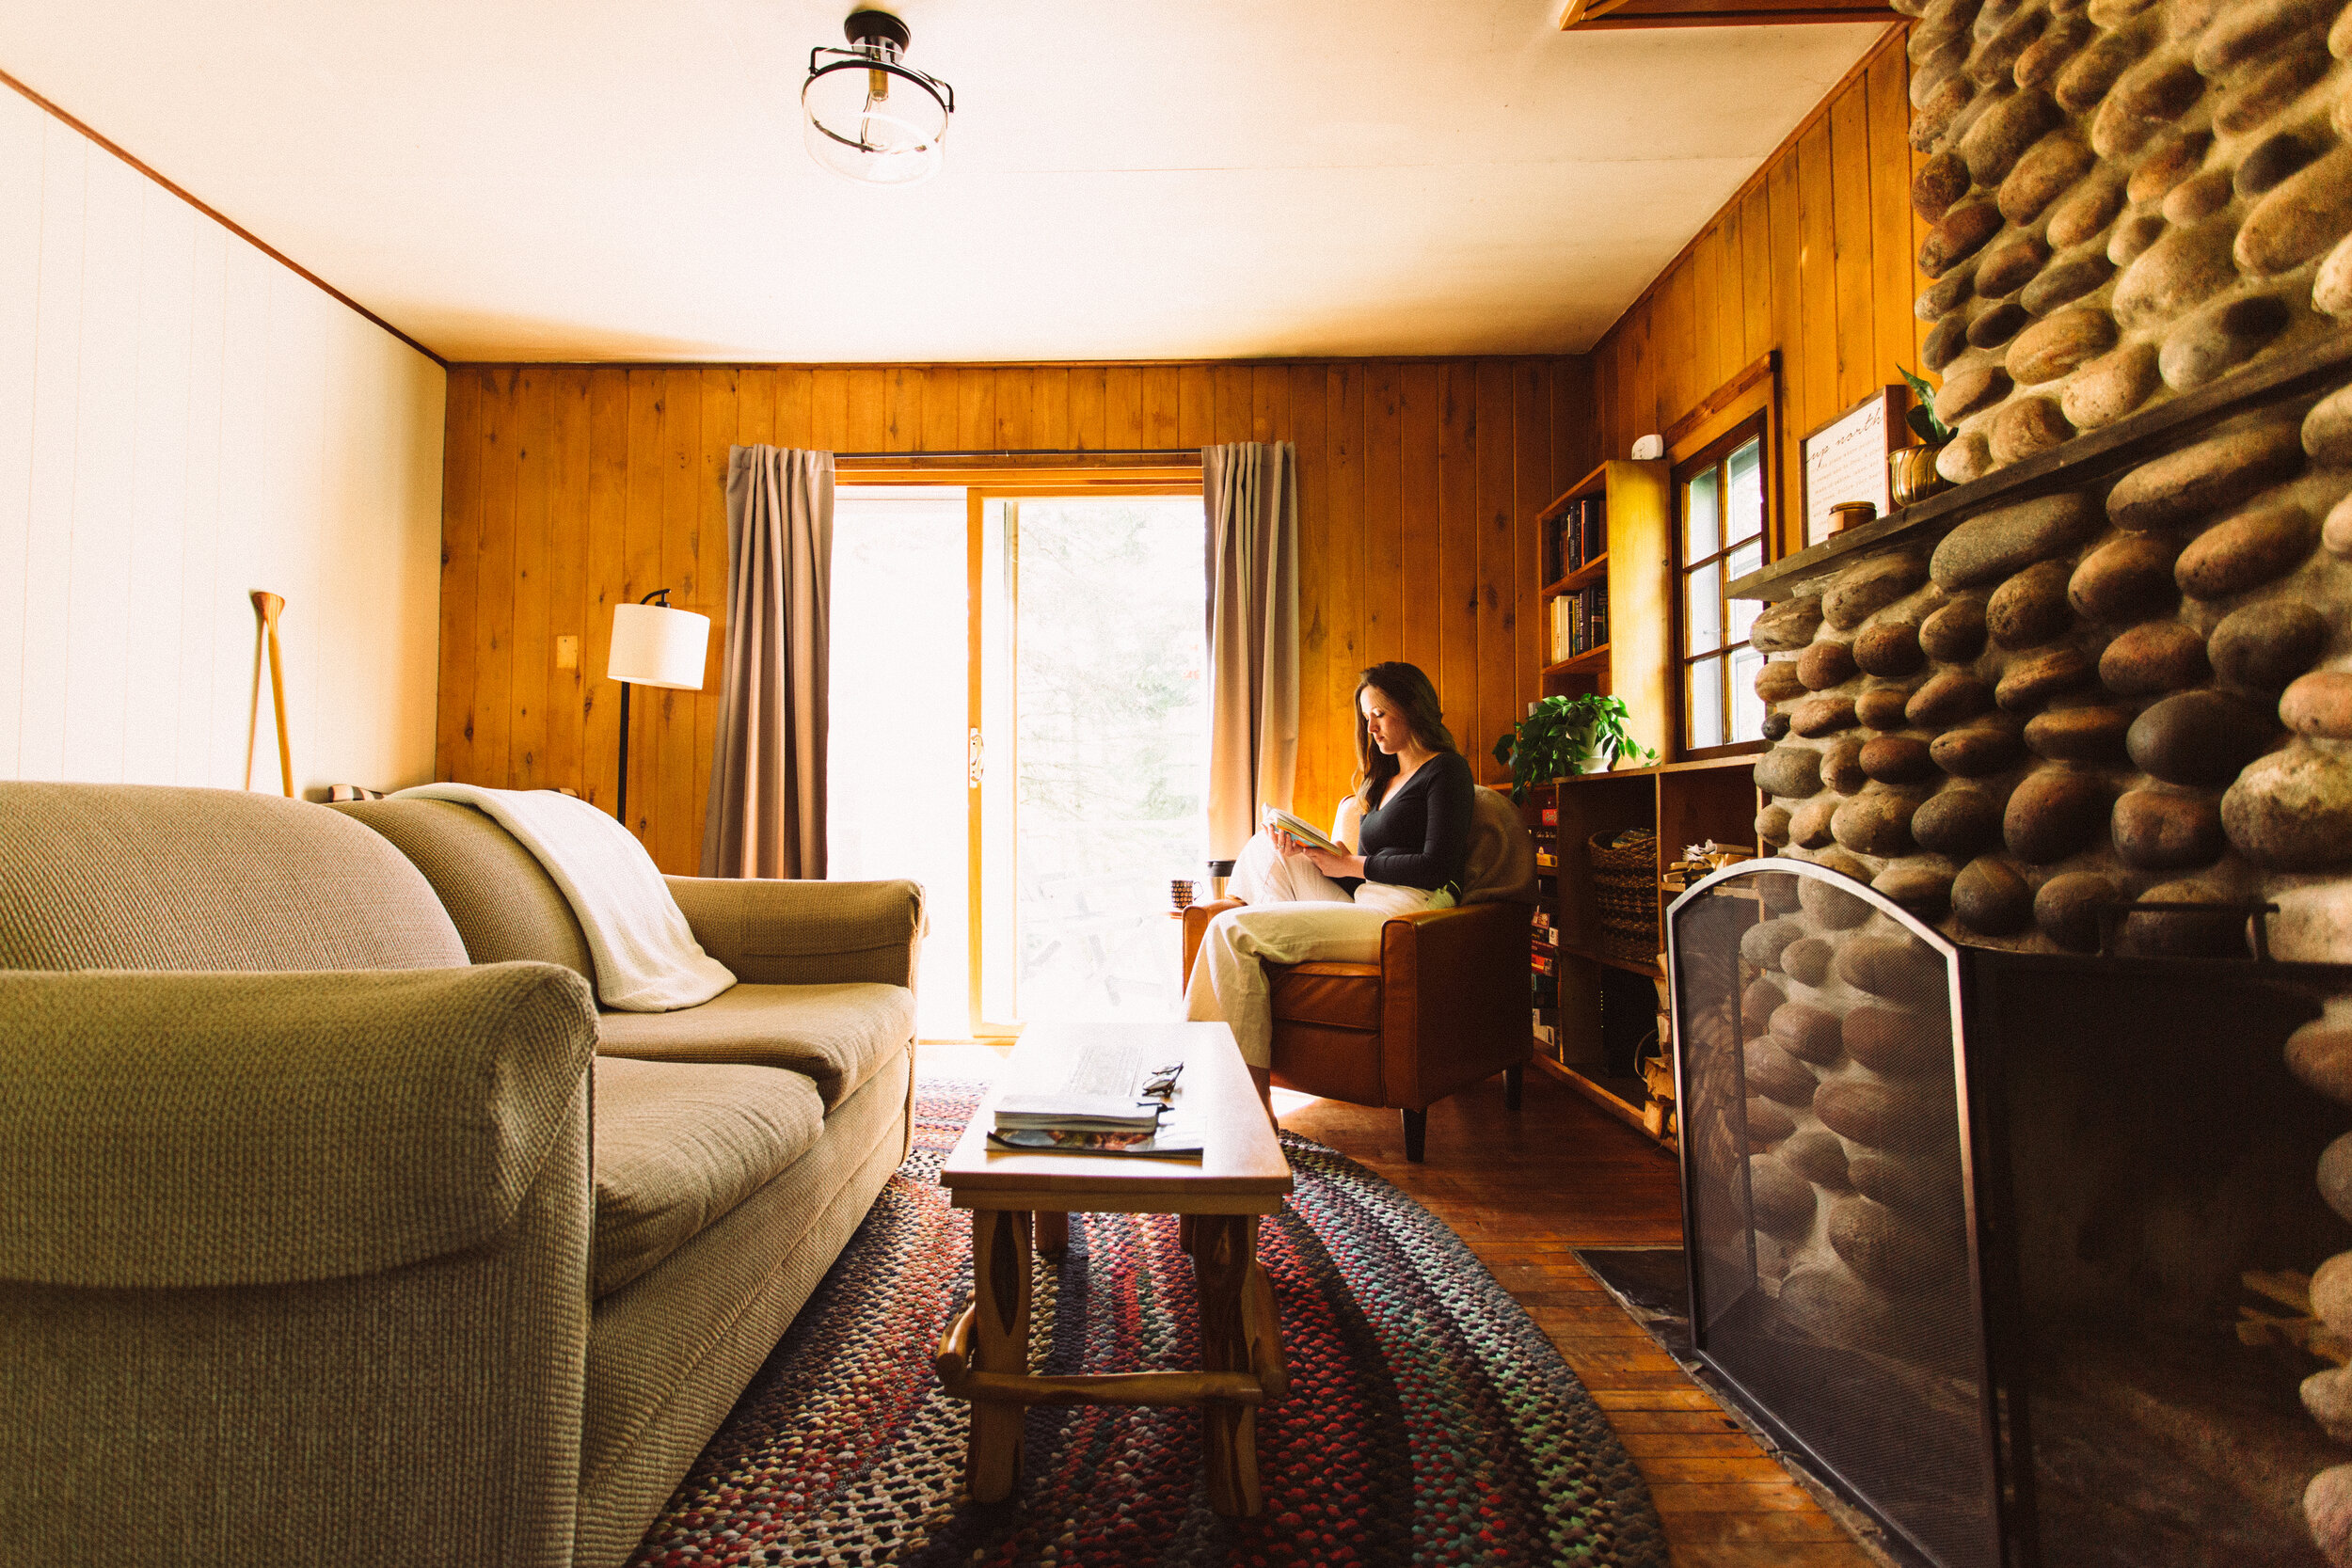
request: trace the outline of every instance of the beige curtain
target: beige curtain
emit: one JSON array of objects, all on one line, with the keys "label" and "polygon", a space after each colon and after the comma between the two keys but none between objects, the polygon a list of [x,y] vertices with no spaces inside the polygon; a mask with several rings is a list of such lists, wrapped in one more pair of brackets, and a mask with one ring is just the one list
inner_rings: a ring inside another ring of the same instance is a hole
[{"label": "beige curtain", "polygon": [[1234,443],[1202,450],[1203,494],[1208,526],[1208,625],[1212,682],[1212,738],[1208,805],[1210,858],[1234,859],[1255,831],[1264,805],[1291,809],[1296,764],[1298,693],[1297,492],[1295,448],[1287,443]]},{"label": "beige curtain", "polygon": [[729,557],[727,638],[701,868],[704,877],[782,879],[825,878],[830,556],[833,533],[834,460],[832,453],[755,446],[732,448],[726,491]]}]

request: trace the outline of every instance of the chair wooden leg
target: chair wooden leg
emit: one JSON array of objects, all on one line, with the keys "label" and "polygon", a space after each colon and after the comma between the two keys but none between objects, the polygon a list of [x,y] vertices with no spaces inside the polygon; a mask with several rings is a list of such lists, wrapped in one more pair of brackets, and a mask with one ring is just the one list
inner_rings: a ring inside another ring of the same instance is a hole
[{"label": "chair wooden leg", "polygon": [[1425,1145],[1426,1111],[1405,1108],[1402,1113],[1406,1153],[1406,1160],[1411,1163],[1422,1163]]},{"label": "chair wooden leg", "polygon": [[1522,1105],[1525,1068],[1523,1064],[1509,1067],[1504,1069],[1505,1102],[1507,1109],[1515,1112],[1520,1110]]}]

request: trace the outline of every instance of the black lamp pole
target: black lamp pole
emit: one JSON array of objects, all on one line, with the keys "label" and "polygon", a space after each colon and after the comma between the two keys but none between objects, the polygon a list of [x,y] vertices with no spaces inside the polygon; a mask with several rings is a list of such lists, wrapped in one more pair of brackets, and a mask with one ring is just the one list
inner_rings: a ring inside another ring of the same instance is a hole
[{"label": "black lamp pole", "polygon": [[[627,826],[628,761],[630,734],[630,681],[622,678],[620,703],[619,773],[616,801],[616,820]],[[642,605],[659,602],[660,608],[668,608],[669,589],[663,588],[648,593],[637,602]]]}]

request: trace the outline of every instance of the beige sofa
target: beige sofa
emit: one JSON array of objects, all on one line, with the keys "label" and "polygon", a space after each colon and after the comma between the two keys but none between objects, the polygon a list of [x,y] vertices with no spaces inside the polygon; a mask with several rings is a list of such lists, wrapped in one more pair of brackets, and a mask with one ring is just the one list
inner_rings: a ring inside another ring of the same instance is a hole
[{"label": "beige sofa", "polygon": [[87,1550],[148,1563],[616,1564],[624,1560],[904,1156],[911,1121],[914,957],[923,920],[915,885],[671,881],[699,940],[746,983],[685,1013],[597,1016],[580,931],[534,859],[479,812],[448,802],[384,801],[337,810],[236,792],[0,783],[0,1562],[50,1562]]}]

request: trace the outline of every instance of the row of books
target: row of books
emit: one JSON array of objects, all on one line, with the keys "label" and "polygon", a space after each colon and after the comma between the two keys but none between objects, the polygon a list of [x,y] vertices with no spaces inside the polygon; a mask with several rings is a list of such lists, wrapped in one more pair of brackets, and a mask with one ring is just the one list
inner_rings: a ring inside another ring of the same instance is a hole
[{"label": "row of books", "polygon": [[1560,594],[1550,601],[1551,621],[1550,629],[1551,655],[1549,662],[1557,663],[1600,647],[1609,641],[1609,617],[1608,590],[1606,584],[1596,584],[1570,594]]},{"label": "row of books", "polygon": [[1572,501],[1553,521],[1552,559],[1557,570],[1550,575],[1553,581],[1607,554],[1608,546],[1604,497],[1597,494]]}]

